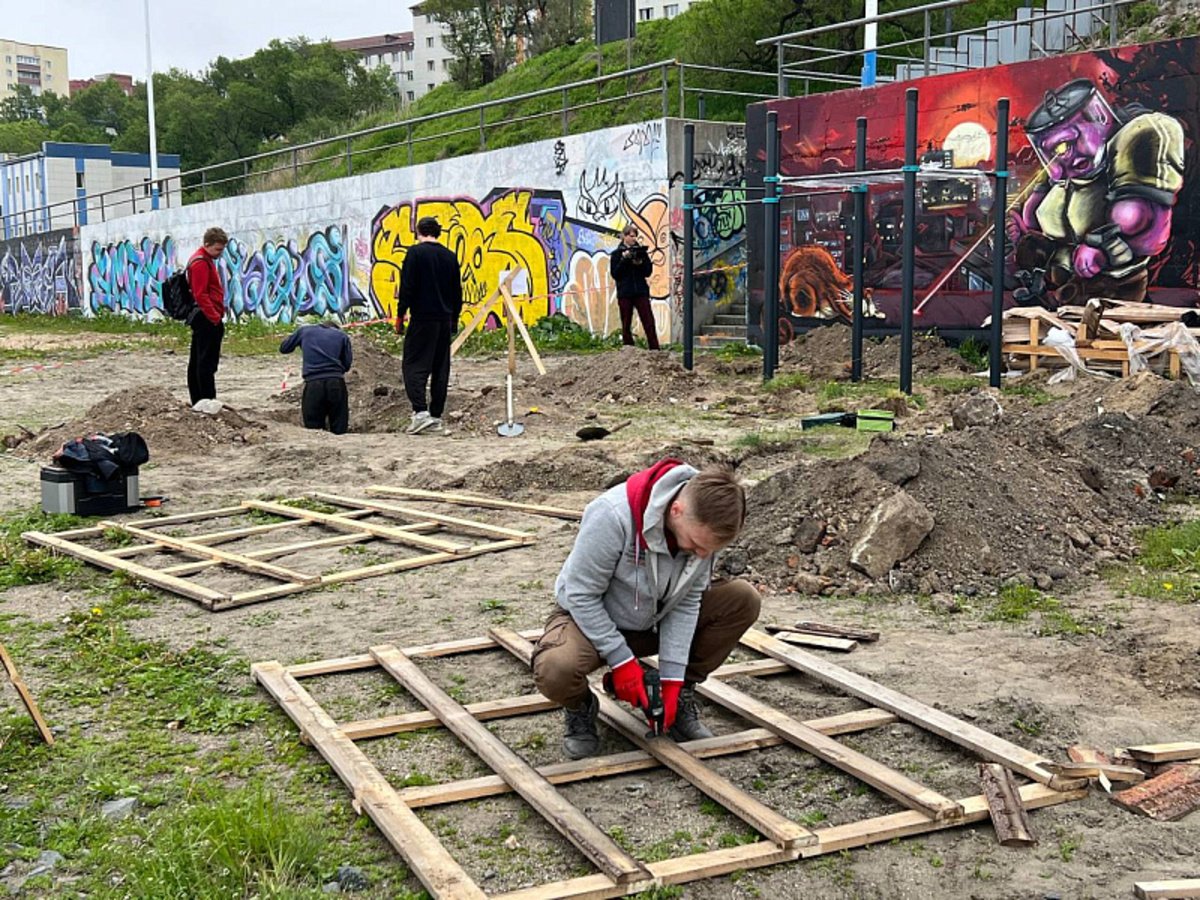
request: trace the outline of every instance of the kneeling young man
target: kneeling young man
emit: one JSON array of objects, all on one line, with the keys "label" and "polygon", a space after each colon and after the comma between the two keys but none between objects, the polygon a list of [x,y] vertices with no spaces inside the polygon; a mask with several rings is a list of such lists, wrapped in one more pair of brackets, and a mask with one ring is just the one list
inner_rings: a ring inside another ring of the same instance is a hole
[{"label": "kneeling young man", "polygon": [[760,597],[752,585],[740,579],[710,586],[715,554],[730,544],[742,528],[746,506],[744,491],[731,468],[711,467],[701,471],[672,459],[660,462],[601,495],[586,506],[577,540],[557,579],[555,589],[559,609],[552,614],[533,654],[534,679],[539,692],[563,706],[566,719],[565,753],[575,759],[594,755],[600,745],[595,723],[599,704],[588,688],[587,675],[605,664],[611,668],[613,689],[619,699],[644,708],[648,705],[640,656],[659,655],[665,728],[673,739],[683,741],[713,736],[699,720],[693,688],[721,665],[760,612]]}]

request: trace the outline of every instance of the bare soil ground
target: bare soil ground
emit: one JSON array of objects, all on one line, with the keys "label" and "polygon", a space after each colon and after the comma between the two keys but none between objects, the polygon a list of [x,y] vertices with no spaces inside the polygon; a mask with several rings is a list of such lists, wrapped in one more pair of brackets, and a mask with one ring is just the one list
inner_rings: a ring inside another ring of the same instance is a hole
[{"label": "bare soil ground", "polygon": [[[354,432],[338,437],[297,427],[295,387],[281,392],[285,363],[276,357],[223,360],[217,387],[228,409],[211,418],[186,409],[185,358],[155,349],[115,354],[72,366],[0,377],[0,429],[16,445],[0,456],[0,512],[28,508],[38,502],[38,468],[63,439],[92,430],[139,430],[151,446],[141,492],[168,495],[167,514],[320,490],[361,495],[370,483],[466,490],[581,509],[595,494],[658,457],[734,462],[751,485],[748,530],[724,558],[726,572],[753,580],[765,593],[761,624],[810,619],[876,627],[883,638],[835,661],[1060,761],[1072,742],[1101,747],[1200,738],[1200,634],[1195,605],[1135,591],[1103,571],[1135,552],[1136,528],[1190,515],[1177,501],[1197,493],[1200,394],[1156,379],[1046,387],[1040,378],[1021,379],[1029,389],[1000,396],[1006,414],[997,427],[948,432],[949,409],[965,395],[920,380],[969,370],[949,349],[931,345],[915,357],[925,406],[900,419],[900,431],[869,441],[853,433],[800,432],[799,418],[820,406],[816,380],[843,377],[843,357],[832,329],[789,354],[784,370],[810,373],[809,390],[762,391],[757,361],[703,359],[687,374],[671,355],[629,350],[584,357],[550,357],[543,377],[523,358],[515,390],[524,436],[506,441],[493,428],[503,416],[503,360],[455,360],[445,435],[409,437],[397,361],[361,348],[351,385]],[[1170,825],[1132,816],[1094,790],[1089,799],[1032,814],[1040,845],[1027,851],[1000,848],[987,824],[687,885],[687,897],[1012,898],[1128,896],[1133,880],[1200,875],[1200,813]],[[537,530],[537,545],[215,614],[168,595],[127,626],[135,633],[182,649],[213,641],[246,660],[291,663],[486,633],[488,626],[537,627],[553,607],[552,583],[578,529],[572,522],[493,511],[470,511],[481,520]],[[669,774],[649,772],[564,787],[566,796],[641,856],[679,855],[736,843],[747,830]],[[490,894],[581,873],[586,863],[516,799],[504,797],[419,813]],[[714,760],[713,767],[791,817],[822,827],[898,810],[892,801],[798,751],[778,748]],[[935,531],[891,576],[873,581],[847,566],[848,549],[878,499],[903,488],[934,513]],[[972,759],[909,725],[893,725],[842,740],[952,797],[979,793]],[[363,743],[368,755],[394,780],[468,778],[485,770],[443,732],[427,731]],[[422,668],[465,703],[531,692],[530,675],[500,652],[421,662]],[[336,719],[366,718],[418,708],[376,671],[314,679],[307,685]],[[11,588],[0,601],[0,615],[51,626],[88,602],[90,572],[70,581]],[[735,684],[801,718],[861,707],[796,675]],[[1080,629],[1047,629],[1044,619],[996,620],[999,586],[1036,583],[1051,591]],[[561,717],[544,714],[495,722],[493,730],[535,765],[560,759]],[[333,551],[276,562],[313,570],[362,563],[356,555]],[[598,444],[579,443],[573,432],[584,424],[614,425],[629,418],[631,426]],[[798,546],[798,532],[808,518],[821,521],[824,535],[811,553]],[[384,897],[418,884],[399,873],[359,896]],[[44,704],[47,719],[72,725],[70,708],[52,699]],[[24,674],[36,694],[49,685],[33,659]],[[741,727],[726,714],[707,711],[717,733]],[[883,347],[867,373],[889,377]],[[1149,484],[1156,468],[1175,479],[1167,490]],[[884,397],[863,393],[850,405],[878,405]],[[628,749],[621,739],[606,733],[605,751]],[[330,803],[350,803],[335,784]],[[266,740],[258,728],[237,739]],[[0,708],[16,702],[5,687]]]}]

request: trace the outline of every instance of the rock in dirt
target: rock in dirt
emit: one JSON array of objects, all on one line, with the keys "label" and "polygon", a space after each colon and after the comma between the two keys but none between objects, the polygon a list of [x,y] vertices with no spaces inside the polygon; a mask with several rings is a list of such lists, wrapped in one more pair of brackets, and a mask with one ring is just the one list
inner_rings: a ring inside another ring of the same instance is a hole
[{"label": "rock in dirt", "polygon": [[899,491],[879,504],[872,512],[859,539],[851,552],[850,565],[874,578],[883,577],[896,563],[911,556],[934,528],[934,518],[927,508],[903,491]]},{"label": "rock in dirt", "polygon": [[370,886],[370,880],[363,870],[355,866],[343,865],[337,869],[337,881],[343,892],[348,892],[364,890]]},{"label": "rock in dirt", "polygon": [[980,392],[971,394],[961,403],[955,406],[951,411],[954,430],[962,431],[972,427],[992,426],[999,423],[1003,415],[1003,409],[998,400],[991,394]]},{"label": "rock in dirt", "polygon": [[113,799],[101,805],[101,815],[105,818],[113,820],[118,820],[126,818],[139,806],[138,798],[130,797]]},{"label": "rock in dirt", "polygon": [[800,593],[811,596],[816,596],[822,594],[831,583],[830,579],[822,576],[805,573],[798,573],[795,577],[793,583]]},{"label": "rock in dirt", "polygon": [[793,539],[797,549],[806,554],[813,554],[826,534],[826,523],[817,518],[809,516],[803,519],[795,528]]},{"label": "rock in dirt", "polygon": [[882,479],[901,487],[913,479],[919,476],[921,467],[919,454],[897,451],[886,455],[868,460],[866,465]]}]

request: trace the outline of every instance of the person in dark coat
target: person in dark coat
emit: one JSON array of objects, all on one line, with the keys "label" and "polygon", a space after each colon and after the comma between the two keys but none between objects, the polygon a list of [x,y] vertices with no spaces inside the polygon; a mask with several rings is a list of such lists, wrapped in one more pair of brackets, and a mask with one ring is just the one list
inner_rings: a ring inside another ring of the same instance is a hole
[{"label": "person in dark coat", "polygon": [[[408,249],[402,264],[396,321],[396,333],[404,335],[402,355],[402,374],[406,393],[413,409],[413,417],[407,433],[441,432],[450,373],[451,345],[461,315],[463,302],[461,271],[456,254],[440,244],[441,225],[434,217],[424,217],[417,222],[418,243]],[[404,323],[406,313],[410,317],[406,331]]]},{"label": "person in dark coat", "polygon": [[302,352],[302,372],[304,383],[301,407],[304,427],[317,430],[324,429],[339,435],[347,432],[349,421],[349,400],[344,376],[351,369],[353,358],[352,346],[348,337],[335,322],[327,321],[314,325],[304,325],[287,337],[280,346],[280,353],[289,354],[299,347]]},{"label": "person in dark coat", "polygon": [[615,282],[622,329],[623,345],[634,345],[631,329],[633,310],[637,310],[650,350],[660,349],[650,301],[650,293],[647,279],[652,273],[653,267],[646,247],[638,243],[636,226],[627,225],[623,231],[621,244],[611,253],[610,271]]}]

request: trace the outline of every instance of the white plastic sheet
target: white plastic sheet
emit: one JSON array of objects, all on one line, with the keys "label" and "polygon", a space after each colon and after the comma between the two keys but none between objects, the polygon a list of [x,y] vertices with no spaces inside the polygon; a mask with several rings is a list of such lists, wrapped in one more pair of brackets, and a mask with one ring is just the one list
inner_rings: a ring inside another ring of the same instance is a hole
[{"label": "white plastic sheet", "polygon": [[1132,375],[1149,368],[1148,358],[1166,351],[1173,351],[1178,354],[1181,366],[1193,388],[1200,388],[1200,344],[1183,323],[1177,321],[1158,326],[1148,333],[1131,323],[1125,323],[1120,326],[1120,337],[1127,347],[1130,361],[1129,371]]},{"label": "white plastic sheet", "polygon": [[1088,368],[1077,352],[1074,335],[1064,329],[1056,327],[1051,329],[1043,341],[1043,345],[1050,347],[1066,360],[1068,367],[1057,373],[1048,380],[1048,384],[1055,384],[1067,381],[1074,381],[1078,372],[1100,378],[1108,378],[1113,377],[1106,373]]}]

